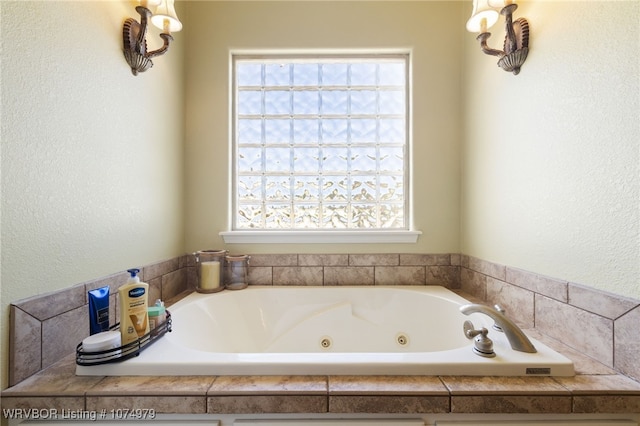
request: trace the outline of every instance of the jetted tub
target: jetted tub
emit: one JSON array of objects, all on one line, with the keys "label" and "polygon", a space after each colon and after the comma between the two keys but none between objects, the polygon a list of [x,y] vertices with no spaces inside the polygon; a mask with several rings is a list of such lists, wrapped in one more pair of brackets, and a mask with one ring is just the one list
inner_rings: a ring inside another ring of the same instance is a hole
[{"label": "jetted tub", "polygon": [[[466,317],[458,308],[469,301],[440,286],[346,287],[292,287],[251,286],[243,290],[207,294],[193,293],[170,307],[173,323],[173,331],[165,335],[134,358],[118,363],[90,366],[77,366],[77,375],[282,375],[467,375],[520,376],[531,375],[574,376],[573,362],[532,338],[538,353],[517,352],[511,348],[504,334],[492,329],[493,320],[478,312]],[[471,320],[476,329],[487,327],[497,355],[493,358],[480,357],[473,352],[473,341],[466,337],[463,330],[464,320]]]}]

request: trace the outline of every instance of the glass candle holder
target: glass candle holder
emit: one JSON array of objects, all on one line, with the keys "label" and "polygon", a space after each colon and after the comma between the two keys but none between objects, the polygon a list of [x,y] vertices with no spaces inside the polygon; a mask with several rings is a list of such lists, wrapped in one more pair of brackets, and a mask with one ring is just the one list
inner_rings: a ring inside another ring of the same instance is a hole
[{"label": "glass candle holder", "polygon": [[248,273],[250,256],[246,255],[233,255],[229,256],[226,256],[226,270],[225,285],[228,290],[237,290],[246,288],[248,285]]},{"label": "glass candle holder", "polygon": [[225,289],[224,281],[225,259],[227,252],[226,250],[203,250],[195,253],[197,277],[198,281],[196,291],[202,293],[214,293]]}]

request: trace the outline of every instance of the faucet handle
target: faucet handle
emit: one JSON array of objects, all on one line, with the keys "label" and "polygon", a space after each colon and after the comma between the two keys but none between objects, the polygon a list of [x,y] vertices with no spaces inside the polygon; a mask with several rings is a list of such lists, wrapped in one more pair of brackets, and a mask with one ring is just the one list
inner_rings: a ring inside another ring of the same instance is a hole
[{"label": "faucet handle", "polygon": [[[506,310],[499,305],[500,304],[495,304],[494,307],[494,309],[498,312],[503,315],[505,315]],[[494,322],[493,327],[493,329],[500,332],[504,332],[502,328],[498,324]]]},{"label": "faucet handle", "polygon": [[475,331],[475,327],[471,321],[467,320],[463,323],[463,330],[464,334],[468,339],[472,339],[476,335],[472,333]]},{"label": "faucet handle", "polygon": [[496,355],[493,349],[493,341],[488,336],[488,330],[483,327],[479,330],[474,327],[471,321],[466,321],[463,325],[464,332],[466,337],[474,340],[473,352],[480,356],[490,358],[495,357]]}]

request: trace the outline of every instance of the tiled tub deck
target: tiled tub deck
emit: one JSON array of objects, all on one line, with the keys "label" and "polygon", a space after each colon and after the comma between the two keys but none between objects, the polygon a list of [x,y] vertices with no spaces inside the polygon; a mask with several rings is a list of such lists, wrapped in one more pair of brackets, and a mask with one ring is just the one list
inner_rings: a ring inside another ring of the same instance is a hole
[{"label": "tiled tub deck", "polygon": [[[640,375],[640,367],[630,348],[620,343],[630,343],[631,331],[624,328],[639,324],[640,302],[594,291],[581,286],[459,255],[264,255],[252,258],[251,284],[294,284],[293,277],[297,277],[297,284],[317,285],[374,284],[391,285],[393,275],[406,284],[438,284],[457,290],[468,298],[501,303],[530,334],[573,360],[576,367],[576,377],[511,377],[387,376],[266,376],[128,377],[76,377],[73,355],[51,361],[45,352],[49,342],[40,341],[40,358],[34,361],[35,374],[27,374],[14,356],[12,363],[14,386],[2,391],[2,408],[32,408],[99,411],[132,407],[153,409],[158,413],[199,414],[250,413],[367,413],[376,414],[464,413],[625,414],[640,413],[640,385],[636,380]],[[195,276],[190,255],[144,267],[143,272],[159,298],[177,299],[191,291]],[[561,334],[559,325],[570,327],[576,316],[597,332],[591,333],[590,349],[580,338]],[[81,291],[110,283],[113,295],[120,282],[119,275],[83,284]],[[15,303],[11,310],[23,315],[33,316],[37,300],[29,300]],[[30,321],[44,329],[55,316],[39,313],[45,319]],[[12,354],[20,350],[14,330]],[[80,306],[58,315],[80,309],[85,315],[87,306]],[[73,340],[73,348],[88,330]]]}]

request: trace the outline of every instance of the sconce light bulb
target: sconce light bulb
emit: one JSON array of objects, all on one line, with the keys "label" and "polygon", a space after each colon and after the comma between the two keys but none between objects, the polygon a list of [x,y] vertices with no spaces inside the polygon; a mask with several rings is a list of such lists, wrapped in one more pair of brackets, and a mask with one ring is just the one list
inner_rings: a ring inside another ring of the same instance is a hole
[{"label": "sconce light bulb", "polygon": [[486,17],[482,17],[480,21],[480,33],[484,33],[487,32],[487,21]]}]

